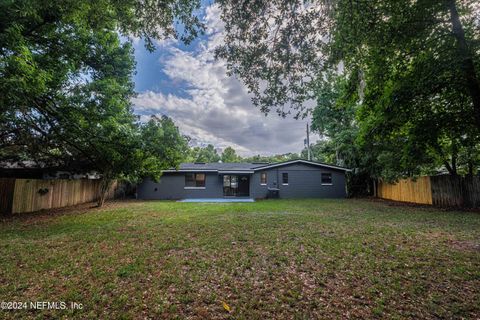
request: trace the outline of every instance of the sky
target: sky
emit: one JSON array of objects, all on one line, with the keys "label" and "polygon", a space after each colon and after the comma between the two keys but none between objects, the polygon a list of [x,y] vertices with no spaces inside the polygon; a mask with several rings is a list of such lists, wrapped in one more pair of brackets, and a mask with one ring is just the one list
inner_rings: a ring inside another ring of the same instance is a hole
[{"label": "sky", "polygon": [[[201,145],[212,144],[221,150],[231,145],[241,156],[281,154],[291,152],[300,152],[303,148],[306,126],[308,119],[298,120],[291,118],[281,118],[275,112],[266,116],[251,103],[251,98],[242,82],[234,77],[228,77],[225,61],[214,59],[214,48],[222,43],[224,26],[220,18],[220,11],[216,5],[206,5],[202,17],[207,28],[205,34],[188,46],[174,40],[156,41],[157,48],[153,53],[147,52],[141,39],[133,39],[137,66],[134,80],[138,95],[133,100],[135,113],[140,114],[143,120],[152,115],[167,115],[173,119],[183,134],[190,136],[192,145]],[[311,142],[317,140],[317,136],[311,134]]]}]

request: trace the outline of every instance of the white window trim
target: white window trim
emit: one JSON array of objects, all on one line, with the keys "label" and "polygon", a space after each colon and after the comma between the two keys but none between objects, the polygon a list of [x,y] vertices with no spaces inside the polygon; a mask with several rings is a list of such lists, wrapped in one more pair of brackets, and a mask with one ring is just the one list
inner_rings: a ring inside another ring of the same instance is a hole
[{"label": "white window trim", "polygon": [[332,173],[328,172],[322,172],[321,175],[321,180],[322,178],[322,177],[325,173],[325,175],[329,175],[330,177],[330,179],[332,182],[328,183],[325,183],[321,182],[321,185],[324,186],[332,186],[333,184],[333,176]]},{"label": "white window trim", "polygon": [[[264,172],[260,173],[260,184],[260,185],[264,186],[268,185],[267,184],[268,179],[267,181],[268,178],[268,175]],[[264,183],[261,182],[262,180],[262,176],[265,175],[265,180],[266,182]]]},{"label": "white window trim", "polygon": [[[289,176],[288,172],[284,172],[283,174],[282,172],[282,179],[281,177],[282,181],[282,185],[287,186],[289,183]],[[283,179],[285,173],[287,178],[287,183],[285,183],[284,184]]]},{"label": "white window trim", "polygon": [[[201,190],[206,189],[206,186],[184,186],[184,189],[187,190]],[[190,174],[193,174],[195,183],[197,181],[196,178],[197,174],[203,174],[204,176],[204,183],[205,185],[206,175],[206,174],[202,172],[193,172]],[[186,178],[186,175],[185,176]]]}]

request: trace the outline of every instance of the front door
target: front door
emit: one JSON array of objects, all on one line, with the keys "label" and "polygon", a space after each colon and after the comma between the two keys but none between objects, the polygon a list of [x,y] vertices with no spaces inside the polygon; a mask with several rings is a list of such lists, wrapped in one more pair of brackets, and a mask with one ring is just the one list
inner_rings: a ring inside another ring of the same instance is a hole
[{"label": "front door", "polygon": [[224,196],[228,196],[249,197],[249,176],[245,175],[223,175],[223,186]]}]

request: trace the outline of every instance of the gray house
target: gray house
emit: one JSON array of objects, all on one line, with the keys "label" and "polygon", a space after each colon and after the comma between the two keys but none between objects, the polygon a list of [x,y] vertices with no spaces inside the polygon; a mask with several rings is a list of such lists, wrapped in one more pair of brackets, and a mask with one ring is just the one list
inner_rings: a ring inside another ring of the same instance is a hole
[{"label": "gray house", "polygon": [[215,198],[228,198],[232,197],[257,199],[270,197],[289,198],[342,198],[346,196],[345,173],[351,170],[341,167],[317,162],[302,160],[294,160],[272,164],[260,163],[182,163],[178,169],[165,170],[158,183],[148,179],[144,180],[137,188],[138,199],[192,199]]}]

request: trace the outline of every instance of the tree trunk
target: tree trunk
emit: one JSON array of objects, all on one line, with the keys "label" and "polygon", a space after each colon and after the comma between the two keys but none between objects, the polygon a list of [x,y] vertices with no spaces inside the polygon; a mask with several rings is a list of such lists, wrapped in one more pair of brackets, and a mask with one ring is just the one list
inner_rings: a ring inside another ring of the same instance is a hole
[{"label": "tree trunk", "polygon": [[451,158],[451,166],[453,171],[452,175],[458,175],[457,169],[458,149],[457,144],[456,144],[454,139],[452,139],[452,143]]},{"label": "tree trunk", "polygon": [[[433,144],[434,151],[437,153],[444,165],[447,170],[450,174],[454,176],[457,174],[456,169],[456,164],[454,164],[450,165],[448,158],[444,153],[441,147],[438,143]],[[452,163],[453,161],[453,153],[452,155]],[[453,145],[453,140],[452,143]],[[451,166],[453,165],[454,167]]]},{"label": "tree trunk", "polygon": [[443,160],[444,165],[447,170],[450,174],[450,175],[455,176],[457,175],[456,168],[454,169],[447,160]]},{"label": "tree trunk", "polygon": [[474,173],[474,165],[472,161],[470,159],[468,162],[468,176],[473,177]]},{"label": "tree trunk", "polygon": [[109,190],[112,185],[114,180],[110,178],[106,177],[103,177],[101,180],[99,191],[98,203],[97,204],[98,207],[102,207],[106,199],[107,194]]},{"label": "tree trunk", "polygon": [[458,53],[460,57],[462,69],[467,83],[469,93],[473,102],[475,122],[478,128],[480,129],[480,86],[475,69],[475,66],[465,36],[464,30],[458,13],[456,0],[448,0],[447,5],[450,12],[453,34],[457,41]]},{"label": "tree trunk", "polygon": [[455,176],[457,175],[457,169],[456,156],[454,155],[452,155],[451,162],[452,162],[451,165],[451,170],[452,168],[451,174]]}]

